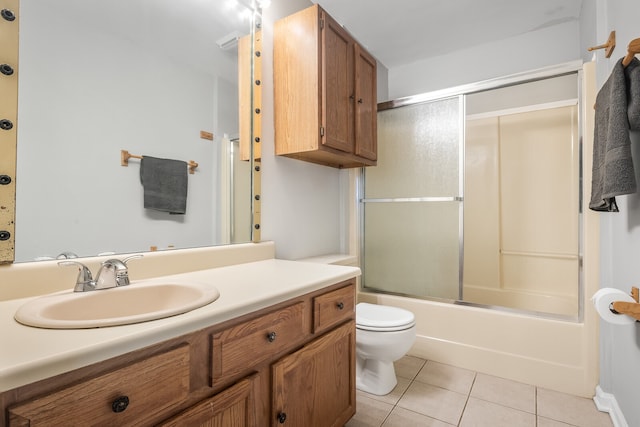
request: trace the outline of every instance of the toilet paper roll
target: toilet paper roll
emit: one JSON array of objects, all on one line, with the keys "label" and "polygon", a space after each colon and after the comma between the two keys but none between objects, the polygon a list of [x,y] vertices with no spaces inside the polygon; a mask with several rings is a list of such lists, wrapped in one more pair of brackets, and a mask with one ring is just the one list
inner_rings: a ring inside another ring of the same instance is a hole
[{"label": "toilet paper roll", "polygon": [[616,301],[635,302],[635,301],[631,296],[620,290],[612,288],[602,288],[593,295],[592,300],[597,312],[603,320],[611,324],[622,325],[631,324],[635,323],[635,319],[630,316],[623,314],[614,313],[611,308],[611,304]]}]

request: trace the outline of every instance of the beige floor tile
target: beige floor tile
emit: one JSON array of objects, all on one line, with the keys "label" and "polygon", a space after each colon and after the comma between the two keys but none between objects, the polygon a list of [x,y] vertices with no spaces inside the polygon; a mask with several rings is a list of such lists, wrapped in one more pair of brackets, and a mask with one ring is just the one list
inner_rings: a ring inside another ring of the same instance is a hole
[{"label": "beige floor tile", "polygon": [[363,393],[357,393],[356,398],[356,414],[345,425],[345,427],[380,427],[393,408],[393,405],[378,401],[370,398]]},{"label": "beige floor tile", "polygon": [[416,376],[415,380],[428,384],[433,385],[463,394],[467,395],[470,391],[475,377],[475,372],[453,366],[431,361],[427,361],[425,365]]},{"label": "beige floor tile", "polygon": [[479,399],[495,403],[534,414],[536,413],[536,391],[534,386],[479,373],[477,373],[470,395]]},{"label": "beige floor tile", "polygon": [[426,360],[417,357],[411,356],[404,356],[404,357],[395,362],[394,361],[394,365],[397,377],[406,378],[412,380],[422,368],[426,362]]},{"label": "beige floor tile", "polygon": [[537,414],[542,417],[582,427],[611,427],[612,423],[608,414],[597,410],[594,403],[591,399],[574,396],[545,389],[537,388]]},{"label": "beige floor tile", "polygon": [[468,396],[462,394],[420,382],[413,382],[409,387],[398,403],[398,406],[427,416],[451,424],[457,425],[459,421]]},{"label": "beige floor tile", "polygon": [[490,402],[470,397],[465,409],[460,425],[460,427],[536,427],[536,416],[530,413],[503,406]]},{"label": "beige floor tile", "polygon": [[409,379],[398,377],[397,379],[398,383],[396,386],[389,394],[381,396],[367,393],[360,391],[356,391],[365,395],[366,397],[393,405],[397,403],[409,386],[411,382]]},{"label": "beige floor tile", "polygon": [[558,421],[549,419],[542,417],[538,417],[537,420],[537,427],[577,427],[570,424],[568,424]]},{"label": "beige floor tile", "polygon": [[431,418],[421,414],[398,407],[396,406],[381,427],[452,427],[453,425]]}]

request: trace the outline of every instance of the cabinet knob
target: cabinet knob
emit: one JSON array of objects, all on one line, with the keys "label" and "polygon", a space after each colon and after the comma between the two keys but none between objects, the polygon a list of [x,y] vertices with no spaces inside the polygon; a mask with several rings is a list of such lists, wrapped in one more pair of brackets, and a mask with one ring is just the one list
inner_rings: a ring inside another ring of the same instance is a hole
[{"label": "cabinet knob", "polygon": [[286,413],[282,412],[277,415],[277,419],[280,424],[284,424],[286,420]]},{"label": "cabinet knob", "polygon": [[344,308],[344,303],[342,302],[338,302],[336,305],[339,310],[343,310]]},{"label": "cabinet knob", "polygon": [[274,342],[276,338],[276,333],[277,332],[273,331],[267,334],[267,340],[270,342]]},{"label": "cabinet knob", "polygon": [[127,409],[127,408],[129,404],[129,398],[126,396],[121,396],[117,398],[112,402],[112,408],[113,412],[118,413],[122,412]]},{"label": "cabinet knob", "polygon": [[363,102],[363,99],[361,98],[359,98],[357,102],[360,104],[364,103]]}]

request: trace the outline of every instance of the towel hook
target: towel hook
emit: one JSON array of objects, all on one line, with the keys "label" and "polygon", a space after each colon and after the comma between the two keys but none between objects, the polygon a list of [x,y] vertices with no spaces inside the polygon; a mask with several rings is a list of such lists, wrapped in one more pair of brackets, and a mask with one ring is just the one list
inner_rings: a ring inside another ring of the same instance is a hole
[{"label": "towel hook", "polygon": [[631,41],[628,46],[628,50],[627,54],[623,60],[622,63],[623,66],[626,67],[629,65],[636,54],[640,53],[640,38],[636,38]]},{"label": "towel hook", "polygon": [[592,51],[600,49],[606,49],[605,52],[605,57],[608,58],[611,56],[616,45],[616,38],[615,31],[611,31],[607,41],[605,44],[600,45],[588,48],[588,51]]}]

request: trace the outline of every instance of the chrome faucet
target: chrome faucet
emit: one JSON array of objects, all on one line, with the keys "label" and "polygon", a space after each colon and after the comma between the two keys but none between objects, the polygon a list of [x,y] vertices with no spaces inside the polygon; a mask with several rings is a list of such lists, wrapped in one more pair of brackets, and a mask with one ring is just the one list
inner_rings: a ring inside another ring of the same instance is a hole
[{"label": "chrome faucet", "polygon": [[74,289],[74,292],[83,292],[95,290],[95,286],[90,269],[83,264],[79,262],[73,261],[62,261],[57,264],[63,266],[79,266],[79,271]]},{"label": "chrome faucet", "polygon": [[124,260],[114,259],[110,259],[102,263],[95,280],[93,278],[90,269],[82,263],[75,261],[62,261],[57,264],[64,266],[74,265],[79,267],[79,273],[77,277],[74,292],[83,292],[95,290],[107,289],[115,287],[129,285],[128,269],[126,263],[131,259],[140,258],[144,255],[138,254],[122,259]]}]

